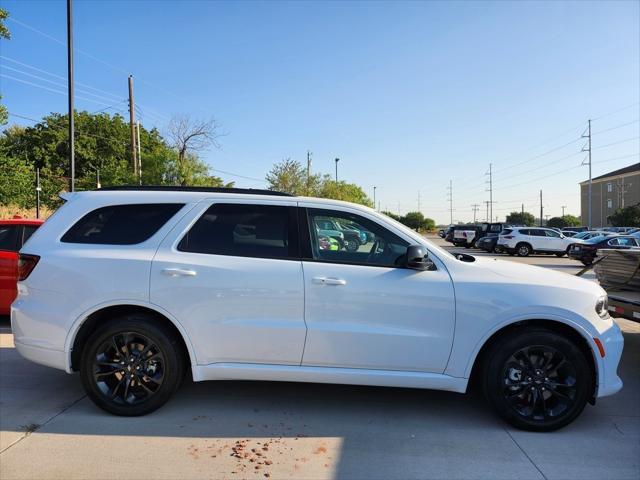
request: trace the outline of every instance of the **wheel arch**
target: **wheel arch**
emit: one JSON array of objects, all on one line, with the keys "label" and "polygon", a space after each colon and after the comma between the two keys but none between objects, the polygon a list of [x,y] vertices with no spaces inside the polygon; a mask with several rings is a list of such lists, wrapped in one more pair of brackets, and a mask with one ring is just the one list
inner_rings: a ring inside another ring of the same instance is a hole
[{"label": "wheel arch", "polygon": [[131,302],[123,302],[97,306],[91,310],[84,313],[74,324],[66,340],[65,349],[68,353],[68,362],[67,371],[70,373],[78,370],[78,366],[82,350],[82,346],[97,327],[109,321],[109,317],[131,313],[143,313],[153,317],[173,331],[176,335],[188,357],[186,359],[192,366],[197,364],[194,349],[183,326],[167,312],[154,305]]},{"label": "wheel arch", "polygon": [[482,341],[477,349],[468,369],[468,376],[470,383],[476,383],[478,379],[486,354],[490,349],[492,345],[506,335],[518,330],[536,327],[540,327],[562,335],[574,341],[580,350],[584,353],[591,370],[592,377],[594,381],[594,390],[590,398],[593,403],[597,394],[598,385],[601,380],[601,370],[599,365],[599,361],[594,348],[593,338],[583,329],[577,325],[555,319],[547,319],[539,318],[533,319],[518,320],[502,326],[495,331],[491,333]]}]

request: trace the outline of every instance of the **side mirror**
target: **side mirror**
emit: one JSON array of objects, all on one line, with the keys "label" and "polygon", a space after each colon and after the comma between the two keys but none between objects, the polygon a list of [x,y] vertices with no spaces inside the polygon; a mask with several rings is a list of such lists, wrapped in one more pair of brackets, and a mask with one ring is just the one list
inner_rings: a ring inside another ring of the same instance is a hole
[{"label": "side mirror", "polygon": [[411,245],[407,247],[405,266],[408,268],[421,271],[428,270],[435,270],[435,265],[428,257],[426,250],[423,246],[419,245]]}]

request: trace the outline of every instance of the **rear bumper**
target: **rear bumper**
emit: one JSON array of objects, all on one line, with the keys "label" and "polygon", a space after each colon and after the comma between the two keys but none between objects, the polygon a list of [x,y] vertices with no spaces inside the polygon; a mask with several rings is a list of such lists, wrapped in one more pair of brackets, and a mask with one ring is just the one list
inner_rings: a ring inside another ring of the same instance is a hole
[{"label": "rear bumper", "polygon": [[26,359],[39,364],[67,371],[67,363],[68,355],[63,351],[53,350],[36,346],[26,344],[16,340],[14,340],[16,350]]}]

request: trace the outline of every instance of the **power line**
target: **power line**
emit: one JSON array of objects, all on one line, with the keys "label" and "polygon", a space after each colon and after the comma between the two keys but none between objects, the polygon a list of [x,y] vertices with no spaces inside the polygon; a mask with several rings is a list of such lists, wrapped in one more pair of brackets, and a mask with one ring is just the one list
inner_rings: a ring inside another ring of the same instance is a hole
[{"label": "power line", "polygon": [[640,119],[636,119],[636,120],[621,124],[614,127],[608,128],[607,129],[595,132],[592,132],[592,135],[597,135],[614,130],[630,125],[640,122]]},{"label": "power line", "polygon": [[[5,78],[25,84],[44,90],[63,95],[68,96],[67,92],[60,91],[31,82],[7,75],[3,73],[0,73],[0,76]],[[109,106],[109,104],[104,102],[76,95],[75,97],[82,100],[106,106]]]},{"label": "power line", "polygon": [[640,139],[640,135],[635,137],[629,138],[622,140],[603,145],[600,145],[592,148],[596,149],[603,148],[619,144],[624,143],[635,140]]}]

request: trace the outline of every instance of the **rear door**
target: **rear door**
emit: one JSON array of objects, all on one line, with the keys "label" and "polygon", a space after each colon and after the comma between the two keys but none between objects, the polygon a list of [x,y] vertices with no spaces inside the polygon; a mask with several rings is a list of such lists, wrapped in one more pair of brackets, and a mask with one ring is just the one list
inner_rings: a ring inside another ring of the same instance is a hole
[{"label": "rear door", "polygon": [[162,243],[152,263],[150,293],[151,302],[160,306],[176,317],[188,332],[195,348],[198,365],[226,362],[300,365],[305,339],[303,272],[299,252],[298,228],[295,202],[282,200],[278,202],[232,201],[206,202],[198,206],[178,224]]}]

